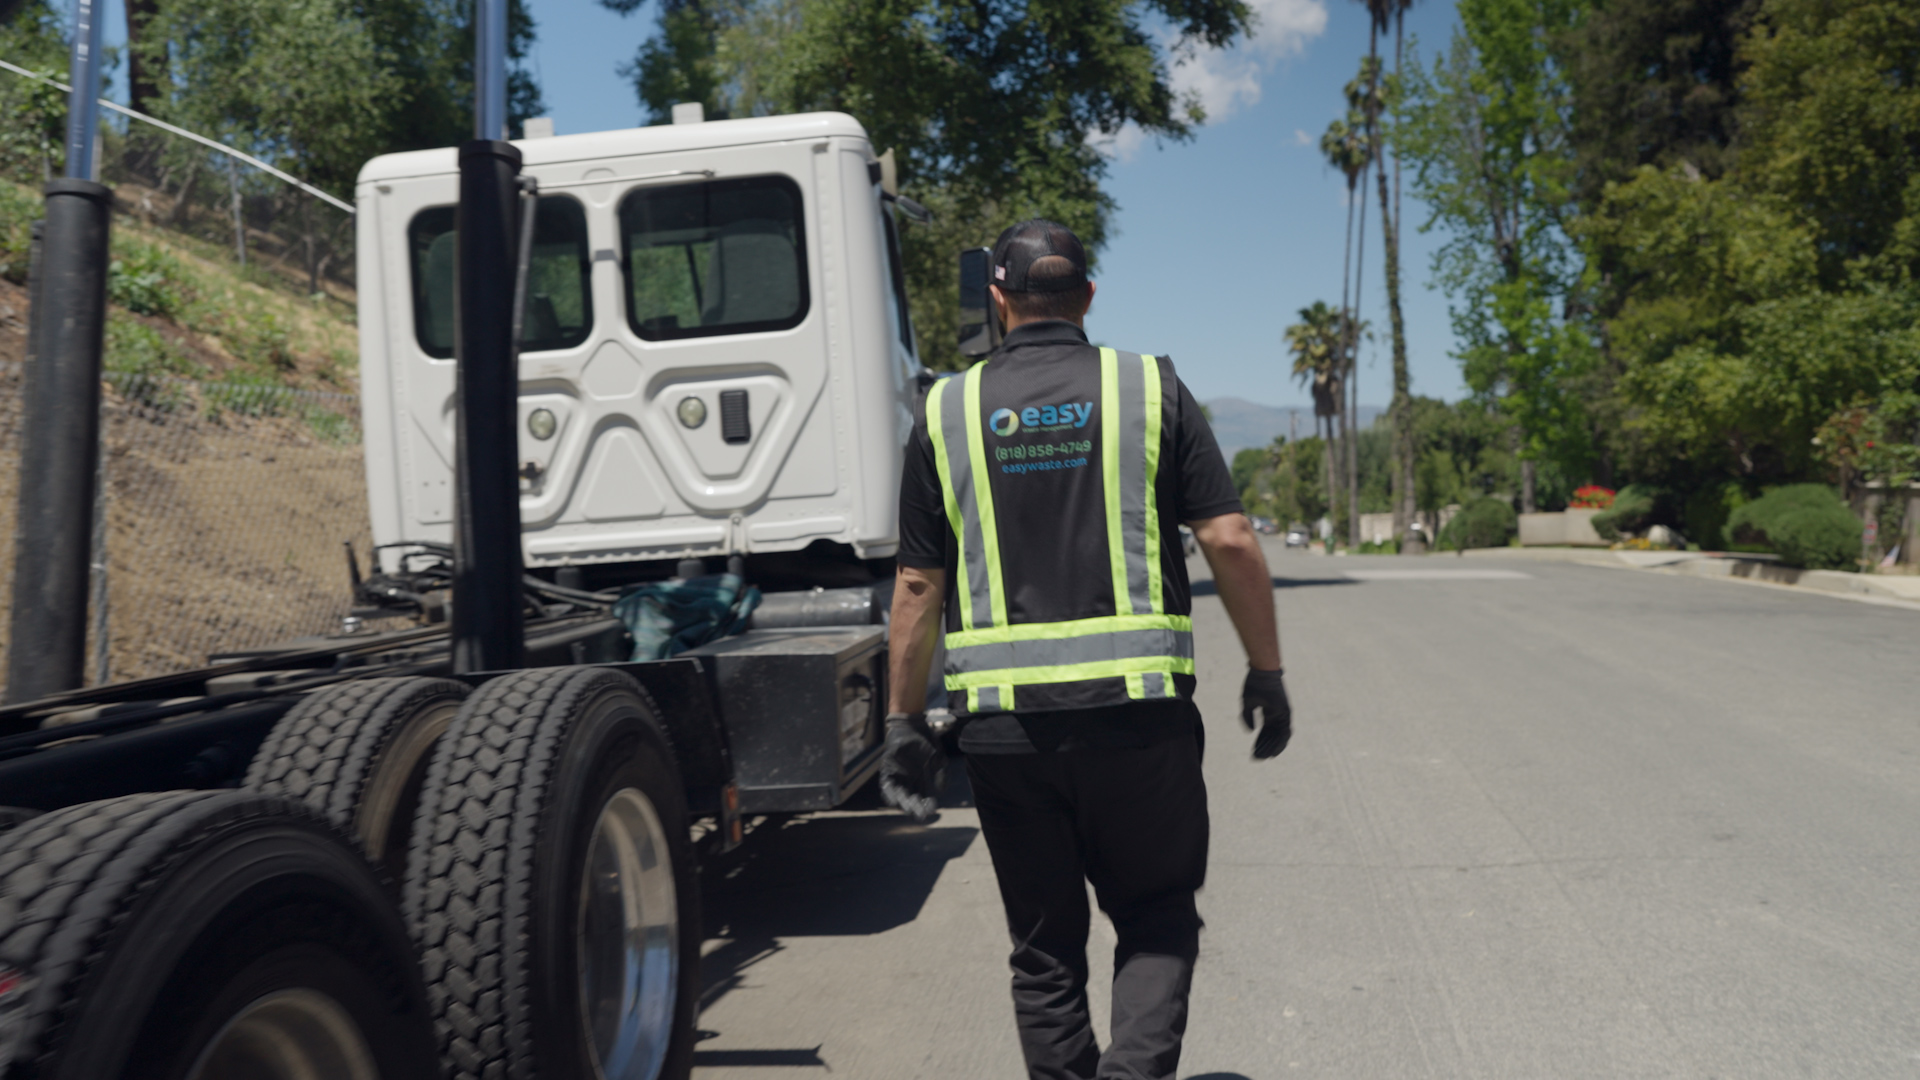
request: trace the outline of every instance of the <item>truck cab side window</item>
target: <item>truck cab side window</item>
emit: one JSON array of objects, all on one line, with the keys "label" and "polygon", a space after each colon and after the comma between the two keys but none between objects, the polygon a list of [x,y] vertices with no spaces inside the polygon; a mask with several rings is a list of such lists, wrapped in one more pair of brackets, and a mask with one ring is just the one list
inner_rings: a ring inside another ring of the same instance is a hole
[{"label": "truck cab side window", "polygon": [[799,187],[785,176],[767,176],[637,189],[624,198],[619,210],[628,298],[628,319],[635,333],[650,341],[788,329],[801,323],[808,310],[805,236]]},{"label": "truck cab side window", "polygon": [[[574,347],[586,339],[593,323],[589,282],[591,266],[584,209],[578,201],[568,196],[545,196],[537,204],[533,253],[530,260],[528,290],[521,344],[522,352],[549,351]],[[415,216],[408,229],[416,339],[427,355],[443,359],[454,356],[455,207],[444,206],[425,209]]]},{"label": "truck cab side window", "polygon": [[894,215],[890,208],[883,208],[882,212],[891,282],[898,322],[900,339],[910,354],[914,352],[914,336],[909,308],[902,254]]}]

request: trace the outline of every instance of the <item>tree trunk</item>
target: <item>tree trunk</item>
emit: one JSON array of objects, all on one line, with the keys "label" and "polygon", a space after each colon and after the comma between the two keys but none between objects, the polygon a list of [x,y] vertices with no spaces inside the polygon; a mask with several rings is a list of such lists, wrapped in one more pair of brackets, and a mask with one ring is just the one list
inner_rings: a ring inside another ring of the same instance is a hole
[{"label": "tree trunk", "polygon": [[1521,465],[1521,513],[1537,513],[1536,492],[1536,463],[1531,460],[1522,460]]},{"label": "tree trunk", "polygon": [[1361,539],[1360,515],[1358,500],[1359,487],[1358,478],[1358,444],[1359,430],[1357,411],[1358,390],[1357,379],[1357,355],[1350,354],[1348,364],[1348,379],[1342,397],[1342,406],[1345,411],[1345,423],[1351,435],[1347,477],[1350,512],[1350,544],[1357,552]]},{"label": "tree trunk", "polygon": [[196,165],[189,165],[187,175],[182,184],[174,205],[169,213],[167,223],[169,227],[177,229],[185,223],[190,212],[192,196],[200,171]]},{"label": "tree trunk", "polygon": [[[126,45],[129,107],[137,112],[154,115],[163,98],[167,72],[164,56],[148,57],[140,47],[147,39],[149,22],[158,14],[159,0],[125,0],[127,35]],[[164,150],[164,136],[141,124],[130,124],[125,158],[130,171],[149,176]]]},{"label": "tree trunk", "polygon": [[[1398,249],[1398,223],[1393,217],[1387,171],[1383,162],[1377,173],[1379,199],[1382,210],[1382,232],[1385,261],[1385,276],[1392,341],[1393,388],[1392,410],[1395,447],[1394,468],[1402,483],[1394,508],[1396,535],[1403,533],[1413,519],[1415,510],[1413,484],[1414,462],[1414,434],[1412,428],[1410,385],[1403,314],[1401,309]],[[1376,157],[1380,145],[1376,137]]]},{"label": "tree trunk", "polygon": [[[1320,422],[1327,424],[1327,440],[1321,459],[1327,474],[1327,522],[1330,526],[1336,520],[1334,513],[1334,499],[1339,489],[1332,486],[1332,455],[1334,451],[1332,444],[1332,417],[1320,417],[1315,414],[1315,431]],[[1332,543],[1326,548],[1332,553]],[[1332,540],[1331,536],[1327,536],[1327,540]]]}]

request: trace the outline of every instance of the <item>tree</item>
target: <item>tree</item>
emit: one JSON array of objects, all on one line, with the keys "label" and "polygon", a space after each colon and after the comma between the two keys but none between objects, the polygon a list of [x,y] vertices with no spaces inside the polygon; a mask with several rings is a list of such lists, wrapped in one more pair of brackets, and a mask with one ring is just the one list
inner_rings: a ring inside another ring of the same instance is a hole
[{"label": "tree", "polygon": [[[1354,227],[1356,212],[1364,209],[1364,199],[1355,197],[1372,159],[1371,146],[1365,134],[1367,120],[1364,113],[1351,105],[1361,92],[1362,80],[1357,79],[1346,88],[1350,105],[1347,117],[1334,120],[1321,140],[1321,150],[1331,164],[1341,171],[1347,182],[1347,228],[1343,262],[1341,313],[1349,333],[1342,337],[1339,347],[1340,368],[1348,390],[1347,425],[1357,430],[1357,380],[1354,376],[1357,357],[1359,320],[1356,310],[1359,295],[1358,284],[1352,277],[1355,244]],[[1357,505],[1359,498],[1359,466],[1356,454],[1349,454],[1347,470],[1349,501]],[[1355,530],[1349,542],[1357,547],[1359,534]],[[1352,525],[1357,531],[1359,519],[1355,516]],[[1361,247],[1364,243],[1364,227],[1361,233]]]},{"label": "tree", "polygon": [[[1592,441],[1582,390],[1597,358],[1585,319],[1586,266],[1571,231],[1575,214],[1568,92],[1549,48],[1553,36],[1575,26],[1584,13],[1584,0],[1461,0],[1461,26],[1446,53],[1410,79],[1400,143],[1415,169],[1415,190],[1452,237],[1436,258],[1435,275],[1449,296],[1465,379],[1474,392],[1498,403],[1520,431],[1522,463],[1550,460],[1566,473],[1582,473],[1589,465]],[[1533,472],[1523,470],[1521,509],[1534,510]]]},{"label": "tree", "polygon": [[[1864,478],[1839,436],[1857,423],[1908,446],[1916,435],[1903,420],[1920,379],[1920,148],[1920,70],[1920,12],[1890,0],[1830,4],[1803,0],[1767,0],[1740,45],[1739,155],[1717,179],[1683,159],[1668,169],[1643,164],[1626,182],[1610,186],[1585,230],[1618,261],[1619,303],[1607,326],[1627,415],[1623,432],[1628,463],[1640,477],[1687,491],[1721,490],[1730,481],[1756,495],[1761,486],[1795,481]],[[1889,476],[1899,470],[1900,447],[1875,446]]]},{"label": "tree", "polygon": [[[150,26],[149,50],[171,42],[167,64],[176,84],[173,98],[159,104],[164,117],[191,129],[215,133],[250,153],[337,194],[348,195],[362,163],[382,150],[383,109],[401,89],[400,80],[380,64],[371,29],[339,0],[198,0],[170,5]],[[325,234],[341,228],[337,213],[302,195],[297,203],[310,286],[316,292],[330,256]],[[313,78],[315,57],[325,57],[329,68],[355,74],[352,78]]]},{"label": "tree", "polygon": [[[64,165],[64,131],[67,108],[66,95],[43,82],[8,74],[0,76],[0,173],[22,182],[43,183]],[[64,81],[67,74],[65,37],[54,7],[46,0],[21,0],[0,25],[0,55],[11,62]]]},{"label": "tree", "polygon": [[[1358,544],[1357,520],[1359,501],[1359,430],[1343,408],[1350,374],[1351,345],[1367,332],[1364,324],[1355,323],[1347,313],[1332,308],[1323,301],[1299,310],[1300,321],[1287,327],[1284,337],[1293,356],[1292,373],[1297,381],[1309,387],[1315,404],[1316,434],[1324,419],[1327,451],[1324,456],[1326,490],[1329,506],[1345,506],[1353,544]],[[1345,500],[1338,496],[1342,487],[1347,488]]]},{"label": "tree", "polygon": [[[866,127],[876,147],[894,149],[902,185],[941,216],[940,231],[910,230],[902,240],[923,359],[932,366],[962,367],[952,335],[928,336],[928,326],[951,326],[955,280],[950,262],[958,246],[990,243],[1003,226],[1028,216],[1047,216],[1071,226],[1095,254],[1107,239],[1112,200],[1101,187],[1108,163],[1096,143],[1132,126],[1156,138],[1185,139],[1205,118],[1196,98],[1174,89],[1170,60],[1190,46],[1224,47],[1246,32],[1251,18],[1245,0],[1127,0],[1095,8],[1063,0],[1031,0],[1003,5],[951,5],[930,0],[710,0],[665,5],[658,30],[628,69],[645,106],[657,116],[683,94],[696,94],[711,114],[737,116],[831,109],[852,113]],[[614,10],[636,10],[635,0],[601,0]],[[1161,20],[1172,25],[1171,41],[1156,28]]]},{"label": "tree", "polygon": [[[1397,108],[1404,34],[1404,16],[1415,0],[1356,0],[1366,6],[1370,19],[1368,63],[1362,68],[1367,80],[1360,107],[1366,118],[1372,160],[1379,166],[1375,173],[1381,210],[1384,270],[1392,348],[1393,394],[1389,413],[1402,419],[1394,428],[1400,435],[1395,457],[1398,496],[1394,506],[1396,536],[1404,533],[1414,510],[1412,487],[1414,449],[1405,439],[1412,426],[1401,416],[1410,406],[1410,375],[1407,363],[1405,329],[1400,294],[1398,184],[1398,144],[1394,141],[1394,181],[1390,192],[1386,169],[1386,151],[1389,141],[1385,115]],[[1379,56],[1379,36],[1392,26],[1396,35],[1396,66],[1391,80],[1386,77]]]}]

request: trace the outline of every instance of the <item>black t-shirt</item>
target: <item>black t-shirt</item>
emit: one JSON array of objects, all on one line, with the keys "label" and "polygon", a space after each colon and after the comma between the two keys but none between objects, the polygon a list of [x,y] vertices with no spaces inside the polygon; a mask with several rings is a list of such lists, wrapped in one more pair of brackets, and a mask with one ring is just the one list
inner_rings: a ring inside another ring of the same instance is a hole
[{"label": "black t-shirt", "polygon": [[[1165,586],[1170,610],[1187,611],[1190,595],[1177,525],[1243,511],[1233,480],[1201,408],[1162,356],[1163,394],[1171,403],[1171,423],[1164,424],[1156,493],[1160,511]],[[967,718],[959,734],[962,749],[970,753],[1011,753],[1086,747],[1141,747],[1191,731],[1200,718],[1190,699],[1180,698],[1065,711],[982,714]],[[899,564],[911,567],[946,570],[948,629],[958,629],[955,601],[957,549],[946,513],[932,445],[923,414],[917,420],[906,453],[901,491]],[[993,357],[995,365],[1099,363],[1098,349],[1088,343],[1084,331],[1067,321],[1045,320],[1016,327]],[[1015,504],[996,507],[1002,537],[1037,536],[1045,541],[1028,549],[1054,551],[1061,560],[1076,563],[1107,560],[1104,530],[1062,529],[1045,506],[1023,507]]]}]

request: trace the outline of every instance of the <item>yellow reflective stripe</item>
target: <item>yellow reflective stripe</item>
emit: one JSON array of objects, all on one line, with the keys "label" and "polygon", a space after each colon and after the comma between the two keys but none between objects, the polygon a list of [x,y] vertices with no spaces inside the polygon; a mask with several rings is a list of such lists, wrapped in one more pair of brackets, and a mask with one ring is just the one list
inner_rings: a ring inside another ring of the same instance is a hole
[{"label": "yellow reflective stripe", "polygon": [[1067,665],[1042,666],[972,672],[945,675],[945,684],[950,691],[997,684],[1014,686],[1071,682],[1105,678],[1118,678],[1137,673],[1195,674],[1195,661],[1190,658],[1158,657],[1135,657]]},{"label": "yellow reflective stripe", "polygon": [[1152,611],[1157,614],[1164,611],[1160,550],[1161,538],[1155,486],[1160,454],[1160,437],[1162,416],[1160,375],[1156,358],[1146,355],[1143,359],[1144,369],[1146,421],[1145,458],[1145,555],[1148,577],[1148,590]]},{"label": "yellow reflective stripe", "polygon": [[1170,615],[1129,615],[1103,617],[1048,623],[1026,623],[1000,627],[958,631],[947,634],[946,641],[949,648],[954,648],[1028,640],[1052,640],[1127,631],[1164,629],[1191,633],[1193,620],[1188,616]]},{"label": "yellow reflective stripe", "polygon": [[1144,699],[1146,695],[1143,676],[1139,673],[1131,673],[1125,676],[1126,686],[1129,697],[1133,699]]},{"label": "yellow reflective stripe", "polygon": [[1119,485],[1121,438],[1117,351],[1104,347],[1100,349],[1101,377],[1101,411],[1102,472],[1107,538],[1116,614],[1133,615],[1128,581]]},{"label": "yellow reflective stripe", "polygon": [[974,480],[974,488],[977,516],[980,524],[988,582],[991,619],[996,626],[1006,626],[1007,617],[990,475],[988,471],[984,449],[984,432],[980,401],[980,390],[985,363],[974,367],[965,377],[965,414],[968,427],[967,442]]},{"label": "yellow reflective stripe", "polygon": [[966,600],[971,595],[968,581],[964,522],[955,496],[941,414],[941,401],[951,379],[942,379],[934,382],[926,397],[926,411],[930,440],[933,445],[946,513],[955,538],[957,557],[956,595],[963,627],[971,629],[973,625],[971,604]]}]

